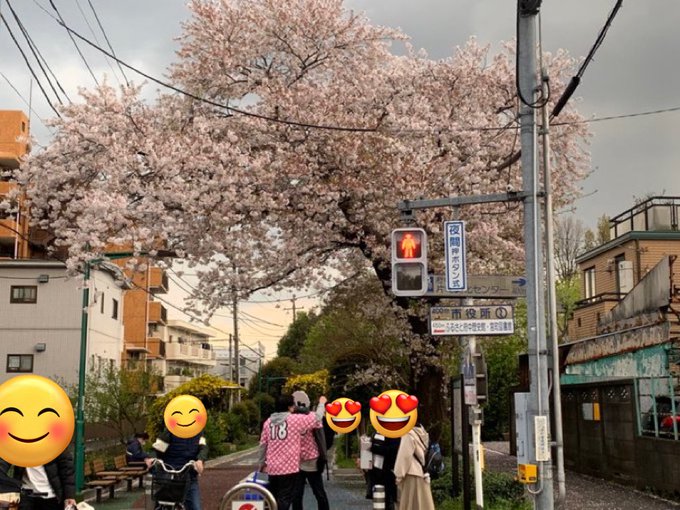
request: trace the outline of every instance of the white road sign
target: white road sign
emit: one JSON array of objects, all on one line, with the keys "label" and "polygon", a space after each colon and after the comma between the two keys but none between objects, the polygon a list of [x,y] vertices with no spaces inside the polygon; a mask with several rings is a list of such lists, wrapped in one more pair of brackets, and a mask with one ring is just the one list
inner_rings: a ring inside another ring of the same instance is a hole
[{"label": "white road sign", "polygon": [[498,299],[512,299],[526,296],[526,278],[522,276],[492,275],[467,275],[467,286],[466,290],[452,291],[447,290],[446,285],[446,277],[442,275],[429,275],[428,289],[425,295],[432,297],[461,298],[469,297],[473,298]]},{"label": "white road sign", "polygon": [[487,306],[432,307],[430,313],[431,334],[436,336],[447,335],[506,335],[514,333],[513,307],[509,305],[491,305]]},{"label": "white road sign", "polygon": [[444,221],[445,243],[446,279],[446,289],[449,291],[463,291],[467,289],[466,255],[465,234],[465,221]]}]

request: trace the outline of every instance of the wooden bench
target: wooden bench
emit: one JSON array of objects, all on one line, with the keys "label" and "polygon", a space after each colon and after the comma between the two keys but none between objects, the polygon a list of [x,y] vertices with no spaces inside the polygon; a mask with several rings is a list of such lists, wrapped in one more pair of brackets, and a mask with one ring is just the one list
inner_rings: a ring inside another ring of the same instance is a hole
[{"label": "wooden bench", "polygon": [[92,468],[96,476],[100,478],[107,479],[113,479],[117,481],[124,480],[127,482],[127,490],[130,491],[132,490],[132,483],[134,478],[122,471],[118,470],[106,470],[104,462],[102,459],[94,459],[92,462]]},{"label": "wooden bench", "polygon": [[[102,492],[104,488],[109,488],[109,498],[113,500],[115,493],[115,487],[119,481],[115,479],[92,479],[84,483],[86,486],[94,488],[96,492],[96,502],[100,504],[102,497]],[[84,474],[85,478],[93,476],[93,473],[89,463],[85,463],[84,470]]]},{"label": "wooden bench", "polygon": [[[144,467],[140,467],[128,466],[125,455],[120,455],[115,457],[114,458],[114,466],[116,470],[124,473],[130,477],[133,481],[136,477],[139,481],[139,488],[143,488],[143,477],[148,473],[148,469],[145,464]],[[129,483],[131,484],[131,480]]]}]

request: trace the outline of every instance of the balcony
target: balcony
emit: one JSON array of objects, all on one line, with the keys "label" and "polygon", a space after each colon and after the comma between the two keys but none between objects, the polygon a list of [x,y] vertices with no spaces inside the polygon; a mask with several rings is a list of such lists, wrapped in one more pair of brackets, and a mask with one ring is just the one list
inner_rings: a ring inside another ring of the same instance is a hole
[{"label": "balcony", "polygon": [[610,220],[610,238],[614,239],[630,231],[678,231],[679,227],[680,211],[680,197],[653,197],[629,209]]},{"label": "balcony", "polygon": [[167,310],[160,302],[156,301],[152,301],[148,303],[149,308],[148,323],[154,323],[167,324]]},{"label": "balcony", "polygon": [[577,301],[575,304],[576,309],[587,307],[596,304],[607,302],[619,302],[625,297],[626,293],[602,293],[597,295]]},{"label": "balcony", "polygon": [[14,238],[17,236],[16,229],[17,231],[17,226],[14,218],[5,218],[0,220],[0,238]]},{"label": "balcony", "polygon": [[165,344],[165,358],[169,361],[182,361],[187,363],[208,366],[215,366],[215,353],[210,349],[205,349],[199,346],[180,343],[171,342]]},{"label": "balcony", "polygon": [[152,293],[157,294],[164,294],[168,292],[168,285],[169,285],[167,272],[163,269],[159,267],[151,267],[149,273],[149,289]]},{"label": "balcony", "polygon": [[172,391],[186,382],[190,381],[193,378],[189,376],[177,375],[165,375],[163,382],[163,389],[165,393]]}]

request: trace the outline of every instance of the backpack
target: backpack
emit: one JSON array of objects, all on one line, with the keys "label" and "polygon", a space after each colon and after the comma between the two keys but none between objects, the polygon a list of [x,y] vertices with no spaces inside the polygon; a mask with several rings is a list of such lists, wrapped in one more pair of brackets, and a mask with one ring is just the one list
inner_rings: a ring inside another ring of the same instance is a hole
[{"label": "backpack", "polygon": [[431,480],[438,479],[443,473],[445,468],[445,464],[439,443],[435,441],[430,441],[425,453],[425,461],[421,464],[423,468],[423,472],[429,474]]}]

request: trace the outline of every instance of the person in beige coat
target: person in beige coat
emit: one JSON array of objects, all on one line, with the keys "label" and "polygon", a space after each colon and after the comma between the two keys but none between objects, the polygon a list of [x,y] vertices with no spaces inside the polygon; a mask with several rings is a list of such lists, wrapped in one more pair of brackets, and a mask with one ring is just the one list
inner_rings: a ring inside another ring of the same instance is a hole
[{"label": "person in beige coat", "polygon": [[394,470],[399,494],[399,510],[435,510],[434,504],[430,487],[430,475],[424,472],[425,455],[429,444],[429,435],[419,423],[405,435],[401,439]]}]

